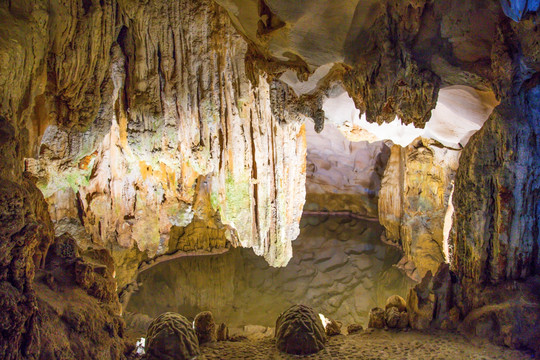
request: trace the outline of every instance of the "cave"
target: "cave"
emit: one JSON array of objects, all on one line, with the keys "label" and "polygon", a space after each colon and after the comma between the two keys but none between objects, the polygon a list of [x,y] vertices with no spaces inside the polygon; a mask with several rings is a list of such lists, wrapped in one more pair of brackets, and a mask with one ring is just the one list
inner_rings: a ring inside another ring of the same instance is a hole
[{"label": "cave", "polygon": [[148,359],[540,359],[540,2],[536,0],[371,0],[367,1],[201,0],[0,0],[0,310],[0,360]]}]

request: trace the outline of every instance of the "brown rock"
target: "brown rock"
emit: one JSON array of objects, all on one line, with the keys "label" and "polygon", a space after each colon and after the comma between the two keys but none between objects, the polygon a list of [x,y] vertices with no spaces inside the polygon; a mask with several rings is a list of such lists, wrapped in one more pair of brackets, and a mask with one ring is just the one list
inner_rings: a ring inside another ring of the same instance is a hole
[{"label": "brown rock", "polygon": [[432,326],[443,328],[451,328],[452,324],[458,325],[450,320],[450,311],[454,304],[454,299],[453,288],[455,276],[450,270],[448,263],[442,263],[433,278],[433,285],[432,290],[436,297],[436,301]]},{"label": "brown rock", "polygon": [[179,314],[169,312],[161,315],[152,321],[147,331],[145,347],[146,358],[149,360],[160,360],[165,358],[173,360],[188,360],[200,355],[199,344],[196,333],[193,329],[191,324],[186,318]]},{"label": "brown rock", "polygon": [[393,295],[388,298],[386,302],[385,309],[387,310],[392,307],[396,307],[400,313],[401,312],[406,311],[406,302],[401,296],[397,295]]},{"label": "brown rock", "polygon": [[194,328],[198,338],[199,344],[203,344],[203,343],[216,341],[216,327],[214,319],[212,313],[209,311],[205,311],[196,315],[194,322]]},{"label": "brown rock", "polygon": [[370,310],[369,315],[369,320],[368,327],[371,328],[377,328],[381,329],[385,327],[386,326],[385,321],[385,311],[379,307],[375,307]]},{"label": "brown rock", "polygon": [[362,331],[363,329],[362,325],[358,324],[349,324],[347,328],[347,332],[348,334],[352,334],[357,333]]},{"label": "brown rock", "polygon": [[413,329],[422,330],[429,328],[432,320],[435,307],[435,295],[431,292],[432,284],[432,276],[429,270],[426,275],[422,280],[422,282],[409,291],[407,299],[407,310],[409,317],[409,324]]},{"label": "brown rock", "polygon": [[325,330],[319,316],[314,312],[312,308],[304,305],[293,305],[279,316],[276,322],[276,346],[280,351],[291,354],[304,355],[315,353],[323,349],[325,346],[326,339]]},{"label": "brown rock", "polygon": [[325,332],[327,336],[331,336],[340,335],[341,333],[342,323],[338,321],[336,321],[332,319],[328,319],[329,321],[325,328]]},{"label": "brown rock", "polygon": [[441,329],[449,330],[450,329],[455,329],[459,325],[460,317],[460,312],[458,308],[457,307],[453,307],[448,313],[448,317],[441,321],[440,326]]},{"label": "brown rock", "polygon": [[399,315],[399,320],[397,326],[397,328],[402,329],[407,328],[409,324],[409,316],[407,312],[406,311],[402,311]]},{"label": "brown rock", "polygon": [[390,328],[397,328],[399,324],[401,318],[400,314],[401,314],[397,307],[389,307],[385,312],[385,319],[386,325]]},{"label": "brown rock", "polygon": [[229,334],[228,327],[224,324],[226,323],[221,323],[218,328],[217,331],[217,341],[227,341],[229,338]]}]

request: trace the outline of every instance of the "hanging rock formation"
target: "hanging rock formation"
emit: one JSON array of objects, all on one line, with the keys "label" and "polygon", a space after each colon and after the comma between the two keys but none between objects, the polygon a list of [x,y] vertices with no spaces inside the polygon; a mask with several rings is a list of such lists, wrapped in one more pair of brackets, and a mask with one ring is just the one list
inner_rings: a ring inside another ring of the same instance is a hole
[{"label": "hanging rock formation", "polygon": [[[117,26],[115,42],[106,43],[112,56],[91,59],[107,65],[101,87],[108,91],[90,114],[97,115],[86,129],[78,128],[66,119],[62,122],[53,120],[44,133],[39,152],[39,162],[28,160],[28,166],[39,178],[39,185],[52,206],[58,231],[69,231],[74,236],[87,233],[80,241],[112,248],[116,261],[125,265],[119,267],[120,286],[132,280],[122,272],[137,266],[141,260],[177,250],[170,243],[172,233],[196,219],[212,222],[225,231],[229,242],[236,246],[250,247],[274,266],[284,266],[292,256],[290,242],[296,238],[304,199],[305,163],[306,143],[302,118],[285,108],[272,109],[273,89],[258,72],[248,74],[244,64],[247,44],[233,29],[223,11],[210,1],[199,4],[187,1],[173,3],[133,4],[128,1],[117,4],[122,17],[122,27]],[[258,78],[258,86],[251,86],[247,76]],[[286,85],[282,96],[288,96]]]}]

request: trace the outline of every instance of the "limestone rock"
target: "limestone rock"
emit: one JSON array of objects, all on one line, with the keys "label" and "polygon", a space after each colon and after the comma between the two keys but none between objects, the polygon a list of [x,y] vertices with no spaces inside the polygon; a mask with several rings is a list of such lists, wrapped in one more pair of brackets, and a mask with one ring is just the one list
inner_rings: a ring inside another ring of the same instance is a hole
[{"label": "limestone rock", "polygon": [[78,255],[76,240],[65,234],[56,238],[47,255],[45,266],[37,272],[34,284],[36,291],[39,307],[40,337],[42,357],[53,360],[81,358],[108,358],[117,360],[124,359],[129,347],[124,335],[124,321],[120,316],[121,308],[116,291],[116,283],[105,262],[93,258],[92,262]]},{"label": "limestone rock", "polygon": [[164,313],[152,321],[148,329],[146,337],[145,350],[146,356],[148,360],[159,360],[164,358],[168,358],[178,360],[188,360],[200,355],[199,344],[196,334],[192,327],[191,323],[183,316],[175,313]]},{"label": "limestone rock", "polygon": [[[57,226],[65,231],[89,233],[83,241],[114,249],[113,256],[118,264],[117,275],[120,288],[132,281],[141,259],[173,253],[179,249],[175,232],[197,219],[211,224],[224,235],[219,242],[197,243],[196,250],[223,248],[226,242],[252,249],[274,266],[285,266],[291,257],[291,241],[297,237],[305,194],[305,118],[286,105],[292,101],[291,92],[283,85],[281,102],[272,101],[271,84],[258,69],[247,69],[244,59],[248,49],[247,43],[236,31],[224,11],[211,0],[170,2],[161,0],[146,4],[121,1],[113,9],[112,2],[105,2],[81,21],[84,26],[99,12],[103,12],[104,24],[71,45],[71,39],[58,39],[59,50],[89,48],[88,39],[99,38],[89,55],[86,51],[79,71],[85,74],[96,74],[92,79],[77,76],[76,65],[57,68],[59,82],[73,91],[58,89],[59,109],[63,123],[54,123],[44,129],[38,163],[33,166],[41,188],[54,207]],[[130,25],[109,30],[115,13]],[[74,202],[82,207],[82,216],[73,216]],[[75,121],[85,123],[86,127],[72,127]],[[249,78],[257,78],[258,86],[252,86]],[[70,119],[76,112],[82,118]],[[70,188],[75,195],[67,197]],[[71,22],[76,23],[75,13]]]},{"label": "limestone rock", "polygon": [[404,299],[401,296],[397,295],[391,295],[386,301],[385,309],[388,310],[389,308],[396,307],[399,312],[402,312],[406,310],[406,303]]},{"label": "limestone rock", "polygon": [[37,320],[37,301],[33,286],[35,271],[41,267],[49,247],[54,237],[53,227],[44,202],[43,196],[31,181],[20,179],[20,184],[0,177],[0,304],[4,315],[0,321],[0,326],[3,330],[0,335],[0,358],[11,359],[21,358],[28,354],[38,352],[40,344],[39,330]]},{"label": "limestone rock", "polygon": [[403,311],[399,313],[399,320],[397,324],[397,328],[402,329],[404,329],[408,327],[409,325],[409,314],[406,312],[408,311]]},{"label": "limestone rock", "polygon": [[407,299],[407,312],[409,316],[409,323],[412,328],[418,330],[424,330],[430,327],[435,308],[435,296],[432,291],[432,276],[429,270],[426,275],[422,280],[422,282],[410,290]]},{"label": "limestone rock", "polygon": [[453,187],[452,183],[458,166],[459,151],[442,147],[435,141],[419,138],[405,148],[394,145],[391,149],[391,154],[382,181],[381,189],[379,193],[379,221],[386,229],[386,238],[390,241],[401,245],[407,258],[416,264],[420,279],[429,269],[433,274],[448,255],[448,241],[451,222],[451,196]]},{"label": "limestone rock", "polygon": [[401,319],[401,314],[398,308],[396,307],[389,307],[385,312],[385,321],[386,325],[390,328],[397,328]]},{"label": "limestone rock", "polygon": [[357,333],[362,331],[363,329],[362,325],[358,324],[351,324],[347,326],[347,332],[348,334],[352,334]]},{"label": "limestone rock", "polygon": [[222,323],[218,326],[217,331],[217,341],[227,341],[229,338],[229,331],[227,326],[223,323]]},{"label": "limestone rock", "polygon": [[382,309],[378,307],[371,309],[369,313],[369,320],[368,327],[371,328],[376,328],[381,329],[385,327],[386,326],[385,319],[385,311]]},{"label": "limestone rock", "polygon": [[[437,272],[433,278],[433,285],[432,290],[436,297],[436,303],[435,305],[433,322],[432,326],[436,327],[447,328],[457,325],[455,318],[455,302],[454,287],[455,289],[457,279],[449,267],[449,264],[443,263],[440,266]],[[450,310],[454,308],[454,312],[452,315]],[[459,319],[459,312],[458,314],[458,321]]]},{"label": "limestone rock", "polygon": [[325,331],[326,335],[329,336],[333,336],[340,335],[341,333],[342,323],[338,321],[331,319],[328,320],[330,321],[326,324]]},{"label": "limestone rock", "polygon": [[496,343],[516,349],[524,348],[532,350],[538,355],[540,352],[540,326],[538,325],[540,320],[540,308],[539,304],[526,304],[518,302],[514,303],[503,303],[485,306],[474,310],[467,315],[458,329],[465,334],[487,338]]},{"label": "limestone rock", "polygon": [[294,305],[281,314],[276,321],[276,345],[279,350],[286,353],[300,355],[306,355],[318,352],[324,348],[326,340],[325,330],[319,317],[310,307],[303,305]]},{"label": "limestone rock", "polygon": [[213,315],[210,311],[205,311],[196,315],[194,322],[194,328],[198,338],[199,344],[203,344],[203,343],[216,341],[216,327]]},{"label": "limestone rock", "polygon": [[[453,239],[454,247],[454,264],[460,278],[465,277],[474,281],[494,284],[512,279],[523,279],[531,275],[533,271],[540,263],[540,255],[535,249],[538,245],[538,232],[529,230],[534,229],[539,218],[539,213],[535,207],[540,186],[535,180],[540,174],[540,164],[538,160],[540,146],[536,140],[540,132],[540,86],[529,89],[521,88],[519,95],[513,100],[503,101],[494,111],[484,126],[471,140],[463,152],[456,178],[454,203],[455,207]],[[520,176],[526,172],[527,176]]]}]

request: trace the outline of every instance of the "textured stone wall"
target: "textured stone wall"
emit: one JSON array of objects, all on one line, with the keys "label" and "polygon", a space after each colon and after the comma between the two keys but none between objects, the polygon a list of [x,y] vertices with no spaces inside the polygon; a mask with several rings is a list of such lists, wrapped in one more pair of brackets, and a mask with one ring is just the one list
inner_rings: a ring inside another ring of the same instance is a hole
[{"label": "textured stone wall", "polygon": [[540,173],[540,149],[538,141],[540,132],[540,86],[536,85],[530,89],[525,88],[513,99],[502,104],[497,108],[481,131],[472,138],[470,146],[465,147],[457,175],[455,192],[456,224],[453,234],[455,249],[455,267],[462,275],[475,281],[497,283],[507,279],[521,279],[537,272],[540,261],[539,253],[540,235],[538,225],[540,217],[540,185],[538,181]]}]

